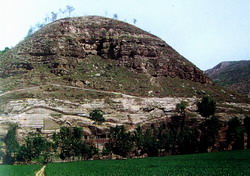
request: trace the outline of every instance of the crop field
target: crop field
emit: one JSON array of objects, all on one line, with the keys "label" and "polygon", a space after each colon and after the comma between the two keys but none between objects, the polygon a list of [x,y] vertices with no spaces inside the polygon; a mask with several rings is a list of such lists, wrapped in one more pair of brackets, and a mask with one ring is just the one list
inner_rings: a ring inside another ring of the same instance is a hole
[{"label": "crop field", "polygon": [[11,165],[0,165],[0,176],[34,176],[36,171],[37,171],[43,166],[41,165],[13,165],[15,166]]},{"label": "crop field", "polygon": [[213,153],[198,154],[188,155],[170,156],[164,157],[156,157],[140,159],[114,160],[105,160],[85,161],[81,162],[59,163],[54,163],[48,164],[45,170],[46,176],[81,176],[88,175],[86,176],[103,175],[111,176],[128,175],[141,175],[145,176],[160,175],[171,175],[188,176],[192,175],[203,176],[219,175],[236,176],[250,175],[250,150],[240,150],[238,151],[233,151]]}]

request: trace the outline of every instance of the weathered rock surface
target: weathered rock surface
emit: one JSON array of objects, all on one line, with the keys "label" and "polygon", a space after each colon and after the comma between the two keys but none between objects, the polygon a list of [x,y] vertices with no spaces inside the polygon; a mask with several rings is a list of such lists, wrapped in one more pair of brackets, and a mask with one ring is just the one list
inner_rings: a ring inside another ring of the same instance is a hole
[{"label": "weathered rock surface", "polygon": [[[157,123],[169,121],[172,118],[178,114],[175,109],[176,104],[185,101],[189,102],[189,106],[187,108],[187,112],[192,113],[192,116],[198,120],[204,119],[197,113],[196,105],[197,99],[195,98],[173,98],[169,97],[161,98],[150,98],[128,97],[123,97],[121,98],[111,98],[107,104],[104,99],[99,99],[86,103],[78,103],[56,99],[50,99],[44,100],[31,98],[27,99],[10,101],[2,107],[3,111],[0,115],[0,136],[4,136],[6,134],[9,123],[17,123],[20,127],[19,132],[19,136],[25,135],[29,132],[41,129],[42,133],[51,134],[55,131],[59,130],[60,126],[78,126],[83,127],[85,134],[92,135],[96,135],[96,130],[98,129],[100,133],[105,133],[110,127],[118,125],[125,125],[128,130],[133,129],[138,126],[150,126],[151,123]],[[230,103],[226,103],[225,106],[231,106],[231,109],[220,107],[218,108],[220,109],[216,115],[223,121],[227,121],[235,115],[244,119],[245,115],[228,113],[228,112],[235,108],[242,108],[243,111],[250,111],[250,104]],[[89,112],[94,109],[102,109],[106,121],[101,125],[97,124],[89,118]]]},{"label": "weathered rock surface", "polygon": [[71,73],[79,63],[84,62],[84,58],[90,55],[96,55],[100,56],[104,59],[111,59],[116,60],[118,65],[127,67],[139,73],[144,73],[156,77],[163,76],[176,77],[202,83],[211,83],[210,79],[205,76],[200,70],[178,53],[161,39],[134,26],[127,23],[107,18],[94,16],[82,17],[62,19],[49,24],[31,36],[26,39],[9,52],[3,56],[5,61],[1,63],[0,72],[0,77],[6,77],[13,75],[27,72],[32,69],[38,64],[48,64],[54,74],[59,75],[65,75]]},{"label": "weathered rock surface", "polygon": [[[176,115],[175,105],[184,99],[189,103],[188,112],[197,119],[203,119],[196,111],[196,98],[208,94],[218,97],[239,100],[235,94],[229,95],[227,90],[214,86],[209,78],[200,70],[178,53],[161,39],[127,23],[102,17],[91,16],[87,17],[70,18],[59,20],[49,24],[26,39],[0,57],[0,136],[6,134],[9,123],[17,123],[20,127],[18,135],[22,136],[37,129],[49,135],[63,126],[82,126],[85,134],[94,135],[104,133],[109,127],[124,124],[129,131],[139,125],[148,126],[152,123],[158,123],[168,120]],[[101,126],[89,119],[89,112],[94,109],[101,109],[105,113],[104,117],[106,121]],[[229,114],[224,110],[218,114],[223,120],[228,120]],[[226,106],[245,107],[244,111],[250,111],[249,105],[243,104],[228,105]]]}]

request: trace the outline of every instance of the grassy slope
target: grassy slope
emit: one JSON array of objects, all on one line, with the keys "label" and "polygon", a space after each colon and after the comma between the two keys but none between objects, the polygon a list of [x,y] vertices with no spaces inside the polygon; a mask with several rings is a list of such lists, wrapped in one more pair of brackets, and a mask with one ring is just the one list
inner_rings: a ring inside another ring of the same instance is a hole
[{"label": "grassy slope", "polygon": [[160,157],[156,157],[140,159],[116,160],[102,160],[77,162],[65,163],[58,163],[48,164],[46,171],[47,176],[68,176],[75,175],[73,176],[88,175],[111,175],[115,176],[120,175],[164,175],[177,175],[181,176],[196,175],[208,176],[215,175],[235,175],[233,176],[242,175],[250,175],[250,150],[244,150],[240,151],[235,151],[212,153],[200,154],[176,156]]},{"label": "grassy slope", "polygon": [[11,165],[0,165],[0,176],[34,176],[36,171],[37,171],[43,166],[39,165],[13,165],[15,166]]},{"label": "grassy slope", "polygon": [[[211,95],[217,99],[217,101],[229,101],[244,102],[246,99],[236,94],[218,86],[210,85],[205,85],[187,80],[177,78],[161,77],[152,78],[145,74],[136,73],[124,67],[117,66],[117,62],[113,60],[106,60],[96,56],[85,58],[85,59],[66,75],[61,76],[57,76],[51,73],[49,67],[45,65],[36,66],[35,69],[27,73],[14,76],[3,79],[0,79],[1,84],[0,86],[0,90],[4,92],[8,90],[18,89],[40,85],[45,85],[51,83],[70,85],[76,81],[81,82],[87,88],[125,93],[127,94],[146,97],[151,96],[164,97],[168,96],[185,97],[194,97],[192,96],[202,97],[205,93]],[[26,98],[26,96],[31,97],[46,97],[62,99],[67,99],[79,101],[78,99],[74,98],[80,92],[70,92],[70,95],[61,92],[67,92],[67,90],[55,89],[52,91],[41,90],[40,92],[29,92],[29,94],[21,95],[21,97]],[[100,95],[88,95],[88,97],[84,96],[85,98],[92,99],[100,98]],[[234,100],[230,94],[234,95],[235,99]],[[88,82],[88,84],[84,84],[84,82]],[[153,92],[149,95],[149,91]]]},{"label": "grassy slope", "polygon": [[248,81],[250,77],[250,61],[240,61],[236,62],[230,62],[230,65],[229,65],[222,70],[217,74],[216,74],[211,78],[213,79],[220,84],[224,86],[231,85],[236,83]]},{"label": "grassy slope", "polygon": [[237,91],[241,93],[247,94],[249,93],[250,79],[250,61],[231,61],[233,62],[229,62],[228,61],[229,65],[221,68],[213,74],[208,74],[210,77],[211,78],[219,85],[227,87]]}]

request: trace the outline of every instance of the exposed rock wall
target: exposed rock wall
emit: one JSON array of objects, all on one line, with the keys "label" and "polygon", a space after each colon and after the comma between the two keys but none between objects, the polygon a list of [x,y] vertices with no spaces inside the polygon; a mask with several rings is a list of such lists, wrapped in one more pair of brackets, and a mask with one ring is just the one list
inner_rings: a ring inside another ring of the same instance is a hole
[{"label": "exposed rock wall", "polygon": [[[42,133],[51,134],[62,126],[82,126],[86,134],[95,134],[95,130],[105,133],[110,127],[118,125],[125,125],[128,130],[132,130],[139,125],[142,126],[149,126],[153,123],[166,122],[177,115],[175,108],[177,103],[184,101],[190,102],[187,108],[187,112],[192,114],[193,118],[195,118],[201,122],[203,118],[198,114],[196,105],[197,99],[193,98],[172,98],[168,97],[162,98],[140,98],[131,96],[131,97],[114,98],[106,99],[99,99],[87,102],[78,103],[56,99],[50,99],[44,100],[31,98],[20,100],[13,100],[1,107],[0,120],[0,135],[3,136],[6,134],[9,123],[17,123],[21,128],[20,135],[24,135],[33,130],[42,129]],[[104,113],[105,122],[101,125],[99,125],[89,118],[89,113],[94,109],[101,109]],[[225,121],[235,116],[244,118],[244,115],[234,114],[227,113],[225,108],[219,106],[220,112],[216,114],[220,120]],[[245,111],[250,111],[250,104],[243,104],[232,103],[224,105],[239,108]]]},{"label": "exposed rock wall", "polygon": [[3,65],[0,70],[0,77],[4,77],[9,75],[13,75],[33,69],[36,64],[49,64],[54,74],[66,74],[73,69],[89,55],[98,55],[105,59],[110,59],[117,60],[117,65],[128,67],[136,72],[148,74],[154,77],[161,76],[178,77],[182,79],[186,79],[202,83],[211,83],[210,79],[205,76],[201,70],[200,70],[178,53],[161,39],[136,27],[126,23],[112,19],[94,16],[87,17],[69,18],[56,21],[46,26],[31,36],[26,39],[10,51],[3,56],[8,61],[0,63]]}]

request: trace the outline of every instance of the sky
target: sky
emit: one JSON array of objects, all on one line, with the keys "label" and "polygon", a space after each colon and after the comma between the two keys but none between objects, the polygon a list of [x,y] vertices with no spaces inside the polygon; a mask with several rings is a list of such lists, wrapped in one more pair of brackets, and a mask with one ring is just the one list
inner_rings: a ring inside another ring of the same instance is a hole
[{"label": "sky", "polygon": [[110,17],[112,18],[114,13],[118,15],[118,19],[133,24],[133,19],[137,19],[136,26],[157,36],[164,40],[178,52],[193,63],[198,67],[203,70],[211,68],[223,61],[244,60],[250,60],[250,0],[135,0],[42,0],[0,0],[0,51],[7,47],[13,47],[25,37],[30,27],[43,20],[47,16],[52,12],[57,12],[60,8],[63,9],[68,5],[73,6],[76,10],[71,14],[75,16],[96,15]]}]

